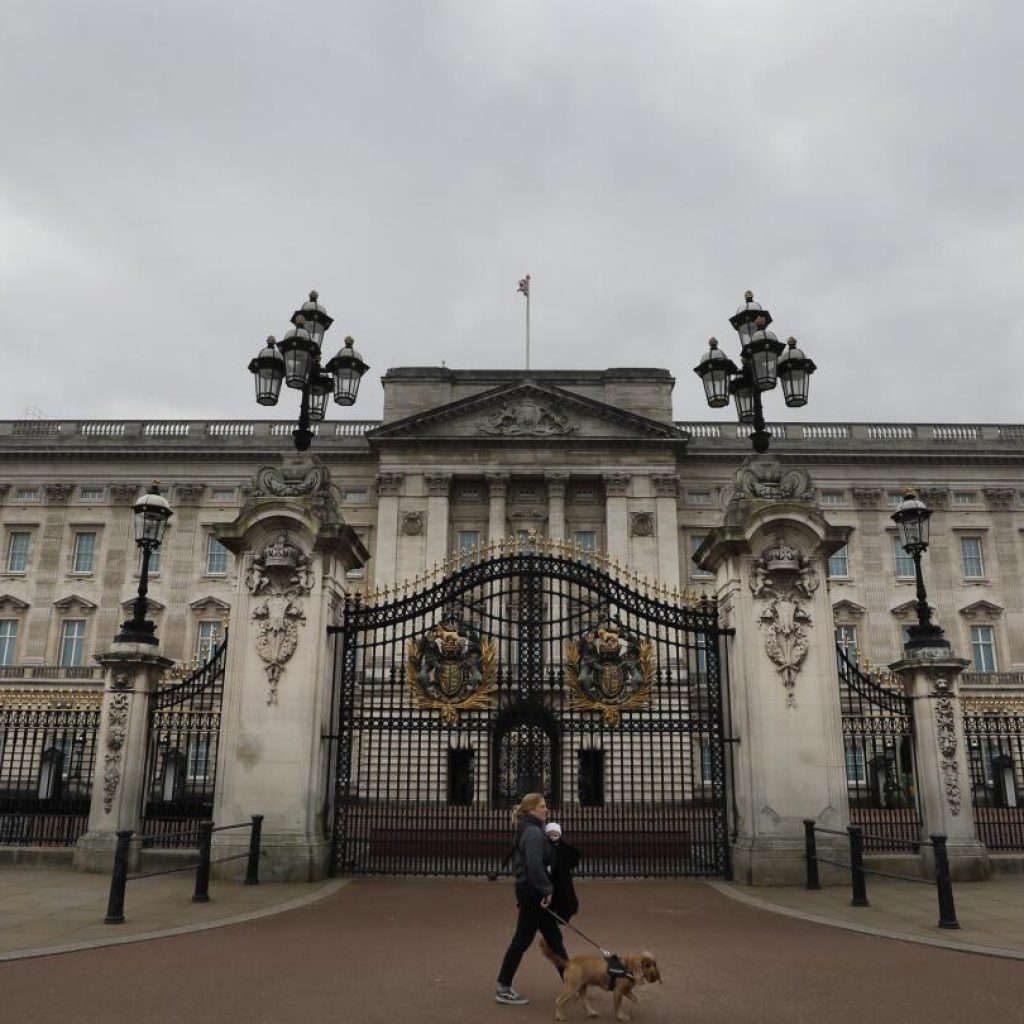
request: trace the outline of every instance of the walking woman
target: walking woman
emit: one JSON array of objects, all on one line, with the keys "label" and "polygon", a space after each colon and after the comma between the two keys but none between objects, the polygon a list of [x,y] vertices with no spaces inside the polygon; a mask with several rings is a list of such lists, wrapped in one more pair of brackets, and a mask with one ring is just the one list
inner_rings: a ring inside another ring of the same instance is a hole
[{"label": "walking woman", "polygon": [[497,980],[496,1001],[507,1005],[524,1005],[530,1002],[511,987],[523,955],[530,946],[539,929],[548,946],[560,957],[568,959],[560,930],[554,918],[547,912],[553,889],[548,870],[551,860],[550,845],[543,832],[548,815],[548,809],[543,794],[531,793],[523,797],[513,810],[513,822],[516,827],[515,847],[512,861],[518,916],[516,930],[503,959]]}]

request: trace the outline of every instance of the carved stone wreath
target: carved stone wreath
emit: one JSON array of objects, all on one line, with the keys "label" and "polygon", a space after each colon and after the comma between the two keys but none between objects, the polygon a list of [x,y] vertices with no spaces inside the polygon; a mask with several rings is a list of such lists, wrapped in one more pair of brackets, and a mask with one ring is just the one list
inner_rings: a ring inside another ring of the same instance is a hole
[{"label": "carved stone wreath", "polygon": [[423,533],[425,513],[421,510],[403,512],[401,531],[403,535],[412,536],[417,536]]},{"label": "carved stone wreath", "polygon": [[655,660],[653,643],[648,639],[641,640],[617,624],[609,623],[577,640],[569,640],[565,646],[566,659],[565,680],[572,693],[570,708],[600,712],[608,726],[620,724],[622,712],[638,709],[649,701],[655,676]]},{"label": "carved stone wreath", "polygon": [[419,639],[412,639],[407,646],[406,679],[414,702],[420,710],[437,710],[445,724],[452,725],[458,720],[458,712],[486,707],[497,684],[497,650],[491,639],[481,639],[477,631],[469,624],[450,618],[427,630]]},{"label": "carved stone wreath", "polygon": [[251,618],[256,625],[254,644],[261,659],[265,662],[270,689],[267,704],[278,704],[278,683],[285,664],[293,656],[298,644],[298,627],[306,622],[301,600],[312,590],[314,575],[305,553],[288,539],[287,531],[282,531],[252,559],[245,581],[253,596],[262,598],[252,609]]},{"label": "carved stone wreath", "polygon": [[654,515],[650,512],[633,512],[631,515],[631,532],[633,536],[642,537],[649,537],[654,535],[655,530],[654,521]]}]

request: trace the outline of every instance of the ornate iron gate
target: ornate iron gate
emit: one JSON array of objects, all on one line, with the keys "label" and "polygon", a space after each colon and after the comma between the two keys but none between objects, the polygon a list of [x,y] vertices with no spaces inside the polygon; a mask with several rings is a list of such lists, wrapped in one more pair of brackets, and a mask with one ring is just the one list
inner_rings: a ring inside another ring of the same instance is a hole
[{"label": "ornate iron gate", "polygon": [[890,689],[877,682],[848,657],[841,645],[837,645],[838,670],[849,803],[851,823],[862,826],[868,835],[886,838],[865,838],[865,850],[906,852],[915,848],[920,838],[921,821],[916,790],[912,702],[897,689]]},{"label": "ornate iron gate", "polygon": [[525,792],[542,791],[569,839],[583,851],[582,872],[592,876],[729,876],[721,665],[717,607],[710,601],[687,600],[609,574],[607,561],[537,540],[510,542],[493,557],[458,566],[430,587],[380,603],[347,602],[343,626],[335,628],[334,732],[336,776],[328,801],[333,811],[333,867],[336,872],[476,875],[501,873],[511,847],[509,808]]}]

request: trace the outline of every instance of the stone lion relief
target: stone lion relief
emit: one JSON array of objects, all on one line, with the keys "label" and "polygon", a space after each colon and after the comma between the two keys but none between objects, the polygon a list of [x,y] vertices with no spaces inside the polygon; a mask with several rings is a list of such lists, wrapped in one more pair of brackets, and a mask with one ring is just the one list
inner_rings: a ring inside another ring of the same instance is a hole
[{"label": "stone lion relief", "polygon": [[246,584],[253,595],[262,599],[252,607],[251,617],[256,625],[255,646],[260,657],[265,663],[270,688],[267,704],[278,704],[278,683],[284,667],[297,648],[299,627],[306,622],[302,602],[313,587],[314,575],[306,555],[299,546],[290,541],[286,531],[282,531],[254,556],[246,576]]}]

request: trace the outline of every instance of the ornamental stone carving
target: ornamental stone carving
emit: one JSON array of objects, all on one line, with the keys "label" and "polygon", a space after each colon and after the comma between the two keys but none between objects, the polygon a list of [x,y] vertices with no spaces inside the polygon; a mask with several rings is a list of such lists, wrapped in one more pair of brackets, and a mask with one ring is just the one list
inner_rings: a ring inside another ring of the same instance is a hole
[{"label": "ornamental stone carving", "polygon": [[203,484],[199,483],[178,483],[174,488],[175,502],[180,505],[197,505],[201,502],[205,488]]},{"label": "ornamental stone carving", "polygon": [[391,497],[399,494],[404,478],[404,474],[398,473],[384,472],[377,475],[377,491],[379,497]]},{"label": "ornamental stone carving", "polygon": [[916,492],[919,498],[928,506],[932,509],[947,509],[949,504],[949,492],[947,488],[925,487],[919,487]]},{"label": "ornamental stone carving", "polygon": [[427,487],[428,495],[432,497],[449,497],[452,474],[425,474],[424,479]]},{"label": "ornamental stone carving", "polygon": [[940,761],[946,798],[953,816],[959,816],[962,803],[962,797],[959,781],[959,768],[958,764],[953,702],[950,695],[950,685],[948,680],[939,678],[935,682],[935,690],[938,695],[935,704],[935,718]]},{"label": "ornamental stone carving", "polygon": [[116,483],[109,486],[108,491],[111,502],[116,505],[120,505],[133,504],[140,490],[140,485],[137,483]]},{"label": "ornamental stone carving", "polygon": [[45,484],[43,488],[47,504],[55,505],[60,504],[65,504],[68,500],[73,492],[74,488],[72,484],[56,483],[54,484]]},{"label": "ornamental stone carving", "polygon": [[805,469],[794,467],[784,467],[775,457],[770,456],[751,456],[737,471],[732,485],[723,488],[722,495],[723,508],[733,502],[747,500],[796,501],[814,503],[815,495],[810,476]]},{"label": "ornamental stone carving", "polygon": [[567,418],[548,407],[541,406],[530,398],[525,398],[517,404],[506,404],[484,422],[477,425],[477,430],[482,433],[503,436],[562,436],[578,433],[578,426],[570,424]]},{"label": "ornamental stone carving", "polygon": [[631,479],[631,475],[623,473],[612,473],[603,475],[606,497],[626,497]]},{"label": "ornamental stone carving", "polygon": [[403,535],[410,536],[418,536],[423,533],[425,521],[425,512],[421,510],[413,510],[403,512],[402,517],[401,531]]},{"label": "ornamental stone carving", "polygon": [[547,492],[549,499],[554,498],[565,498],[566,494],[569,477],[569,473],[559,472],[545,472],[544,477],[547,487]]},{"label": "ornamental stone carving", "polygon": [[[803,603],[812,596],[819,584],[817,575],[810,566],[809,559],[794,545],[780,535],[753,563],[749,584],[754,597],[762,603],[758,621],[765,638],[765,651],[782,678],[785,687],[792,691],[797,676],[807,656],[809,645],[807,629],[814,624]],[[786,703],[794,704],[792,693]]]},{"label": "ornamental stone carving", "polygon": [[651,474],[651,480],[657,497],[668,497],[675,498],[678,494],[678,478],[673,474],[669,475],[659,474]]},{"label": "ornamental stone carving", "polygon": [[655,530],[654,517],[651,512],[640,511],[630,513],[630,527],[632,536],[643,537],[650,537],[654,535]]},{"label": "ornamental stone carving", "polygon": [[122,775],[122,766],[123,750],[127,734],[127,724],[129,709],[129,694],[121,692],[114,695],[110,702],[108,712],[108,726],[105,744],[103,782],[103,804],[105,814],[111,812]]},{"label": "ornamental stone carving", "polygon": [[281,531],[254,556],[246,575],[246,584],[254,597],[261,599],[252,606],[251,619],[256,625],[254,642],[257,653],[265,663],[269,686],[268,705],[278,704],[278,683],[285,665],[297,649],[299,628],[306,620],[303,601],[313,587],[314,575],[306,555],[298,545],[290,541],[286,531]]},{"label": "ornamental stone carving", "polygon": [[253,496],[295,497],[315,494],[326,489],[330,482],[329,472],[325,466],[313,464],[303,461],[300,465],[279,467],[267,465],[259,468],[254,477]]},{"label": "ornamental stone carving", "polygon": [[1012,506],[1016,493],[1014,489],[1010,488],[984,488],[983,492],[990,506],[997,508],[1008,508]]},{"label": "ornamental stone carving", "polygon": [[881,488],[861,488],[853,487],[852,492],[855,506],[861,508],[877,508],[881,499]]}]

